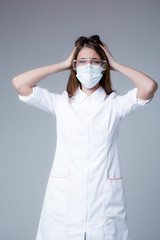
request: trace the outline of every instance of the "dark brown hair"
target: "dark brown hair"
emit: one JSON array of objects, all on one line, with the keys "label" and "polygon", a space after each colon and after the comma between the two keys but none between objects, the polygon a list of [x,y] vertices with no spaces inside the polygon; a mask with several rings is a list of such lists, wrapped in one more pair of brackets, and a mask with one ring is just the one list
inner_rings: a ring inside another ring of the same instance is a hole
[{"label": "dark brown hair", "polygon": [[90,37],[86,37],[82,36],[77,39],[74,44],[75,48],[76,47],[73,58],[72,57],[71,72],[68,81],[66,89],[69,97],[72,97],[77,89],[79,84],[81,84],[79,80],[77,79],[75,70],[73,68],[73,60],[76,59],[78,54],[83,47],[88,47],[94,49],[101,59],[106,60],[107,64],[107,67],[104,74],[99,83],[103,88],[107,94],[109,94],[113,92],[112,87],[111,89],[110,71],[110,67],[107,56],[106,55],[102,48],[101,48],[99,44],[103,45],[104,46],[98,35],[94,35]]}]

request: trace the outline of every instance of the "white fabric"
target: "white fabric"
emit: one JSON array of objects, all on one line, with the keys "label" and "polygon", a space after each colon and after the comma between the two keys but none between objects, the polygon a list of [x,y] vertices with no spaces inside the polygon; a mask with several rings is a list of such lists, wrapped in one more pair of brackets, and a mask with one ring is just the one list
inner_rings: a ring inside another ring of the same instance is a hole
[{"label": "white fabric", "polygon": [[82,65],[76,68],[76,72],[77,72],[76,76],[78,79],[82,84],[83,85],[87,88],[91,88],[95,86],[99,82],[103,75],[102,73],[104,69],[101,67],[96,65],[88,64],[86,65]]},{"label": "white fabric", "polygon": [[144,105],[152,100],[152,98],[148,100],[144,100],[139,98],[135,99],[137,100],[137,103]]},{"label": "white fabric", "polygon": [[50,93],[48,90],[35,86],[31,95],[27,97],[19,96],[21,100],[29,104],[51,113],[56,117],[57,123],[57,143],[55,155],[53,163],[48,180],[40,219],[37,234],[36,240],[83,240],[85,231],[87,240],[129,240],[128,228],[126,218],[126,204],[124,186],[118,154],[118,134],[119,124],[122,119],[141,107],[151,100],[140,101],[136,99],[137,88],[132,89],[126,95],[118,95],[115,91],[107,96],[101,85],[92,95],[88,96],[78,87],[74,96],[70,100],[66,91],[61,94]]},{"label": "white fabric", "polygon": [[25,102],[30,105],[32,105],[42,110],[53,114],[54,116],[55,114],[55,109],[56,101],[62,97],[59,94],[51,93],[46,89],[36,86],[32,88],[33,90],[33,91],[30,95],[26,96],[21,96],[19,93],[19,99],[24,102]]}]

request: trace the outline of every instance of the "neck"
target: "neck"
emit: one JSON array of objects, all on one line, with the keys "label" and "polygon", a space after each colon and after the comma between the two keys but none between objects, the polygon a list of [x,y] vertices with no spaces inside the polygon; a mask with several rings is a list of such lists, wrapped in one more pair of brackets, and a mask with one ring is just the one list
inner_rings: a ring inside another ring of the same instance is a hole
[{"label": "neck", "polygon": [[100,85],[99,86],[99,82],[98,84],[93,87],[94,88],[89,89],[84,86],[85,85],[80,84],[80,86],[81,90],[89,96],[97,89],[98,89]]}]

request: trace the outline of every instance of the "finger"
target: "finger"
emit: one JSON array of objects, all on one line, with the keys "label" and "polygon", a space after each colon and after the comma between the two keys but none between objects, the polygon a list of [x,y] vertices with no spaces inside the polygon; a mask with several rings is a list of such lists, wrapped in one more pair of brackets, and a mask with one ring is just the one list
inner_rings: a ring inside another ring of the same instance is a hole
[{"label": "finger", "polygon": [[108,50],[108,48],[107,44],[103,42],[103,44]]},{"label": "finger", "polygon": [[108,50],[108,48],[106,44],[104,43],[103,42],[104,46],[100,44],[99,44],[104,51]]},{"label": "finger", "polygon": [[104,50],[105,49],[103,45],[99,44],[102,49]]}]

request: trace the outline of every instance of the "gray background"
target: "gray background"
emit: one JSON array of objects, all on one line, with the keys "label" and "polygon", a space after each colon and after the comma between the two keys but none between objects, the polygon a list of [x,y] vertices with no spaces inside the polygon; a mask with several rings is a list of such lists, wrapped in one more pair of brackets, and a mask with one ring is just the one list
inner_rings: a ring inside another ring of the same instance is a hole
[{"label": "gray background", "polygon": [[[0,61],[1,101],[1,115],[0,174],[0,202],[0,240],[35,240],[45,190],[56,147],[56,120],[49,114],[19,101],[17,93],[11,84],[12,78],[21,73],[38,67],[55,63],[65,60],[72,50],[74,42],[81,35],[89,36],[95,34],[99,34],[103,42],[106,42],[111,53],[118,62],[144,72],[159,83],[160,55],[160,0],[112,0],[108,1],[100,0],[89,0],[81,1],[69,0],[65,1],[39,0],[1,0],[0,9],[1,57]],[[159,141],[160,137],[159,122],[160,113],[159,100],[159,88],[151,103],[127,118],[121,124],[119,135],[119,151],[126,192],[129,231],[132,240],[160,240],[160,224],[159,220],[160,210],[159,206],[160,198],[160,191],[159,187],[160,179],[159,169],[160,165],[159,158],[160,152]],[[38,84],[53,92],[61,94],[66,87],[70,71],[66,71],[50,76]],[[135,86],[129,79],[117,72],[111,72],[113,86],[120,94],[124,94]]]}]

